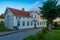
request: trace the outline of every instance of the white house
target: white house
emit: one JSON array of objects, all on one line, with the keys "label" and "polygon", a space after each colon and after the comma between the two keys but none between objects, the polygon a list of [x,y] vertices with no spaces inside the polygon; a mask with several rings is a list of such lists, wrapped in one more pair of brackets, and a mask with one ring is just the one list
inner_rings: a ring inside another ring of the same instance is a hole
[{"label": "white house", "polygon": [[4,14],[5,18],[4,17],[5,27],[12,29],[14,29],[14,26],[18,27],[20,29],[32,28],[41,27],[45,27],[46,25],[46,20],[42,19],[44,20],[40,21],[40,14],[39,14],[35,11],[29,12],[25,11],[23,7],[22,10],[19,10],[11,8],[7,8],[5,12],[5,16]]}]

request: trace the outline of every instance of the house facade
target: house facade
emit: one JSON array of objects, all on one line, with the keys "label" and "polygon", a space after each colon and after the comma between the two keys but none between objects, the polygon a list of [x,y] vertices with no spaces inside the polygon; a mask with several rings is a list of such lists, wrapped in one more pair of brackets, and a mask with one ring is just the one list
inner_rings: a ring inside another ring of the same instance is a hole
[{"label": "house facade", "polygon": [[39,12],[34,11],[30,12],[26,12],[23,7],[22,10],[19,10],[11,8],[7,8],[5,12],[5,16],[4,14],[5,18],[4,19],[5,27],[12,29],[14,29],[14,25],[15,26],[20,29],[32,28],[39,27],[45,27],[46,25],[46,20],[44,18],[41,22],[40,19],[40,14],[37,13]]}]

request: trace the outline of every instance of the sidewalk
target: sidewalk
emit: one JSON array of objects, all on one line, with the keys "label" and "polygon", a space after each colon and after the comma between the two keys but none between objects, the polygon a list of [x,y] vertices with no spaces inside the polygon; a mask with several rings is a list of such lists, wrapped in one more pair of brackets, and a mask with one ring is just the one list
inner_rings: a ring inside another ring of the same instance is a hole
[{"label": "sidewalk", "polygon": [[28,29],[22,29],[14,31],[6,32],[0,32],[0,36],[4,36],[16,33],[21,32],[32,30],[38,29],[42,29],[40,28],[30,28]]},{"label": "sidewalk", "polygon": [[17,31],[11,31],[9,32],[0,32],[0,36],[5,36],[10,34],[17,33]]}]

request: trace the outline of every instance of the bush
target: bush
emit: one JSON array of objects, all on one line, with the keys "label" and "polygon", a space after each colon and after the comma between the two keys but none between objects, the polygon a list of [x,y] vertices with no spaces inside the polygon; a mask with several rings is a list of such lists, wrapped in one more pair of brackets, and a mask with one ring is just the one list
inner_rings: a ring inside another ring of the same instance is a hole
[{"label": "bush", "polygon": [[2,26],[0,26],[0,32],[12,31],[12,30]]},{"label": "bush", "polygon": [[55,21],[54,26],[55,27],[59,26],[58,25]]},{"label": "bush", "polygon": [[4,26],[4,21],[0,21],[0,26]]},{"label": "bush", "polygon": [[40,31],[36,33],[36,35],[38,39],[38,40],[41,39],[42,39],[43,35],[42,31]]},{"label": "bush", "polygon": [[47,28],[45,27],[43,27],[41,31],[37,32],[36,35],[38,38],[38,40],[43,38],[43,35],[47,32]]},{"label": "bush", "polygon": [[56,30],[60,30],[60,27],[52,27],[52,29]]},{"label": "bush", "polygon": [[24,40],[41,40],[46,32],[47,32],[47,28],[45,27],[43,28],[41,28],[43,29],[39,31],[35,34],[37,35],[31,35],[23,39]]},{"label": "bush", "polygon": [[43,26],[42,31],[43,34],[47,32],[47,28],[45,26],[44,28]]},{"label": "bush", "polygon": [[34,35],[30,35],[25,38],[22,40],[38,40],[36,36]]},{"label": "bush", "polygon": [[59,27],[60,27],[60,24],[56,25]]},{"label": "bush", "polygon": [[14,30],[18,30],[17,26],[13,26],[13,28]]}]

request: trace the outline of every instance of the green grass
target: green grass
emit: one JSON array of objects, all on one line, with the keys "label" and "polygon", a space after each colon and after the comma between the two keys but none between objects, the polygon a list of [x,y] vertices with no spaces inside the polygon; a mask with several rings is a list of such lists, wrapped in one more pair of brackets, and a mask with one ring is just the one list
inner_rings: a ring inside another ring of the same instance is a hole
[{"label": "green grass", "polygon": [[0,32],[3,32],[10,31],[12,30],[5,27],[0,26]]},{"label": "green grass", "polygon": [[54,30],[51,32],[49,32],[45,34],[42,40],[60,40],[60,30]]}]

